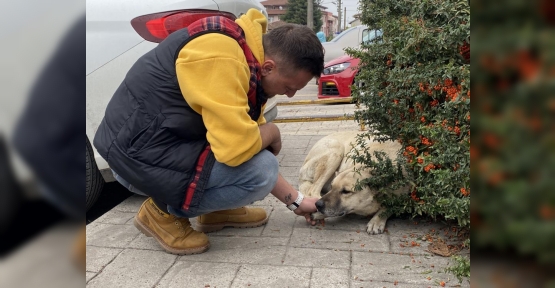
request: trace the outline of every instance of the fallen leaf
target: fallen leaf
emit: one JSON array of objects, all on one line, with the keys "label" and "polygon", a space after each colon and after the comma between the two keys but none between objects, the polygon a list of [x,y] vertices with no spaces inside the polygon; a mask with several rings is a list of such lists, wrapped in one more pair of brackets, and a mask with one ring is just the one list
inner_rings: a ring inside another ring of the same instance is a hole
[{"label": "fallen leaf", "polygon": [[428,251],[435,254],[442,256],[447,257],[451,256],[453,253],[448,247],[446,243],[442,240],[441,239],[437,239],[437,240],[428,245]]}]

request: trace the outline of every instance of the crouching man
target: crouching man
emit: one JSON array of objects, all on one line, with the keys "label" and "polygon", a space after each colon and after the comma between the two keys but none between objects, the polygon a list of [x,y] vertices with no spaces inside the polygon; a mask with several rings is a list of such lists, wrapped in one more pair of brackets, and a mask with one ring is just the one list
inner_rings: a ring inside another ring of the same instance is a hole
[{"label": "crouching man", "polygon": [[[263,209],[243,207],[272,193],[298,215],[303,215],[311,225],[310,213],[315,212],[317,198],[304,198],[278,172],[278,162],[276,158],[281,148],[280,132],[276,125],[265,121],[263,114],[266,100],[280,93],[291,97],[314,77],[322,73],[324,56],[322,46],[313,31],[305,26],[288,24],[266,33],[267,19],[259,12],[252,9],[235,21],[222,17],[210,17],[196,21],[188,27],[174,32],[155,48],[140,58],[132,67],[108,104],[104,117],[95,136],[94,145],[113,170],[117,180],[133,192],[149,196],[135,216],[135,226],[144,234],[154,237],[167,252],[181,255],[201,253],[210,248],[209,239],[203,232],[217,231],[225,227],[257,227],[267,223],[268,217]],[[192,228],[188,218],[197,217],[197,231]]]}]

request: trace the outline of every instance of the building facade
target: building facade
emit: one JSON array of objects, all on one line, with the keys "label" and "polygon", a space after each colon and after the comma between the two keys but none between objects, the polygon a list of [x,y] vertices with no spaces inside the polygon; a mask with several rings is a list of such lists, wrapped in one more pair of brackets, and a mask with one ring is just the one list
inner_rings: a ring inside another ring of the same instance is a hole
[{"label": "building facade", "polygon": [[[281,21],[281,17],[286,13],[289,5],[288,0],[268,0],[266,1],[262,1],[261,3],[266,9],[268,16],[269,29],[275,28],[275,26],[279,26],[280,23],[274,23],[275,22]],[[320,5],[319,7],[322,12],[322,20],[323,24],[321,30],[327,37],[331,35],[333,36],[337,31],[337,25],[338,17],[332,13],[324,10],[328,8]]]},{"label": "building facade", "polygon": [[327,36],[325,37],[333,36],[337,32],[338,20],[338,16],[334,15],[330,12],[326,11],[322,11],[322,20],[323,24],[321,30]]},{"label": "building facade", "polygon": [[270,23],[280,21],[280,17],[284,16],[287,10],[288,4],[289,6],[288,0],[268,0],[266,1],[262,1],[261,3],[266,9],[268,16],[268,23]]},{"label": "building facade", "polygon": [[349,23],[350,27],[359,26],[357,25],[362,25],[360,18],[361,15],[360,14],[357,14],[353,15],[354,20],[350,21]]}]

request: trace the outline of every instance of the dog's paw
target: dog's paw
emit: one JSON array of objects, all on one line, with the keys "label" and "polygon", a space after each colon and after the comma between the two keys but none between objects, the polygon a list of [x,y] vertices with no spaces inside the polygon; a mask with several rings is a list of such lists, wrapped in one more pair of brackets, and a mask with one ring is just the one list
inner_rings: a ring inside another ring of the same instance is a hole
[{"label": "dog's paw", "polygon": [[313,214],[312,212],[310,216],[312,220],[321,220],[325,218],[325,215],[319,212],[314,212]]},{"label": "dog's paw", "polygon": [[385,230],[386,223],[387,219],[382,219],[378,217],[373,217],[369,222],[367,225],[367,233],[371,235],[382,234]]}]

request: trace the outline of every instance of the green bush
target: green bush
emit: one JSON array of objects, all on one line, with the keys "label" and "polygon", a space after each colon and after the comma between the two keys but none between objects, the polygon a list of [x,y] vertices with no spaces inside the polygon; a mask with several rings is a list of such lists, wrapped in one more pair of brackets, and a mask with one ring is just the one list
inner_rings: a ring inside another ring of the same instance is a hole
[{"label": "green bush", "polygon": [[[472,72],[473,84],[476,88],[474,107],[475,111],[472,146],[472,181],[474,204],[471,210],[474,227],[472,234],[474,246],[489,250],[510,251],[518,255],[525,255],[527,261],[532,258],[552,268],[555,263],[555,192],[555,132],[555,42],[553,37],[555,30],[552,10],[544,6],[554,1],[508,1],[501,11],[496,1],[485,1],[475,10],[474,17],[481,25],[474,29],[475,44],[472,51],[476,63]],[[553,280],[555,275],[548,275]]]},{"label": "green bush", "polygon": [[[367,151],[351,157],[373,169],[374,178],[364,182],[380,189],[380,198],[391,214],[429,215],[433,218],[439,217],[456,221],[462,227],[470,228],[470,9],[467,0],[425,0],[421,1],[401,0],[361,0],[361,21],[372,29],[381,29],[383,36],[357,50],[349,49],[348,54],[361,59],[358,80],[365,85],[353,88],[353,97],[365,108],[355,112],[355,118],[381,140],[392,140],[400,142],[403,148],[397,160],[399,167],[395,167],[380,155],[370,155]],[[387,192],[395,188],[389,185],[395,182],[399,185],[411,184],[409,194],[397,197]],[[458,269],[455,271],[466,271],[470,269]],[[406,171],[405,176],[399,171]]]}]

